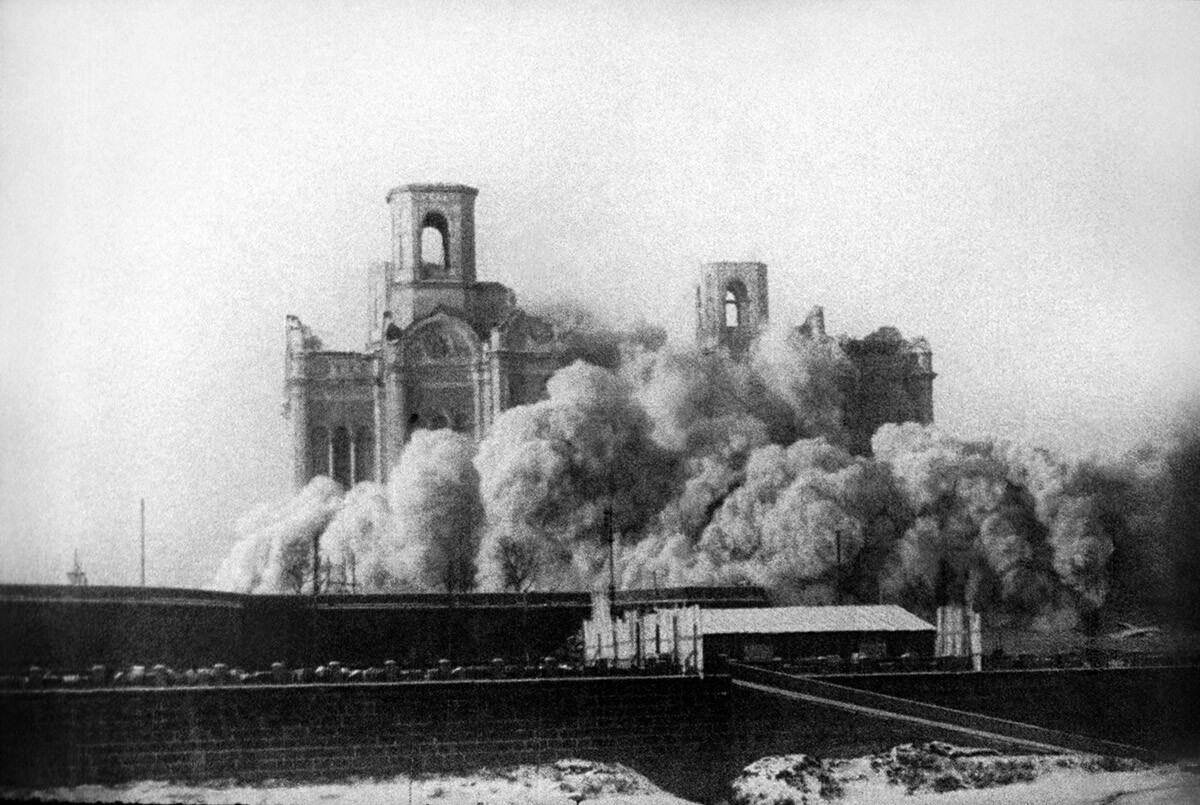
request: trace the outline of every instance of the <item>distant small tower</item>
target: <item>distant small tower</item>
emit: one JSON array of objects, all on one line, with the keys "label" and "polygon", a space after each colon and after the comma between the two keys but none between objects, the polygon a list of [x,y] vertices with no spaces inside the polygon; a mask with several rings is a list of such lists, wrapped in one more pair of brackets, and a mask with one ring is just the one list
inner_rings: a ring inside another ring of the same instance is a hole
[{"label": "distant small tower", "polygon": [[701,278],[696,290],[697,322],[697,341],[702,350],[708,351],[724,346],[735,359],[745,357],[754,339],[768,323],[768,300],[767,265],[757,262],[712,262],[701,265]]},{"label": "distant small tower", "polygon": [[74,553],[73,565],[72,570],[67,573],[68,580],[71,586],[87,586],[88,582],[86,573],[83,570],[79,562],[77,550]]}]

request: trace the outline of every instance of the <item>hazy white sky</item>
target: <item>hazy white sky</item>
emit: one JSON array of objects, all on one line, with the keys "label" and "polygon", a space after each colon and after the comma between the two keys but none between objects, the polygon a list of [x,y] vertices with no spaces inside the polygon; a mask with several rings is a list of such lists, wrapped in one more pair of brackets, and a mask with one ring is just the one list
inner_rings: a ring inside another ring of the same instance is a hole
[{"label": "hazy white sky", "polygon": [[249,508],[287,493],[289,445],[281,416],[284,314],[295,312],[338,346],[359,347],[366,331],[366,263],[389,255],[386,191],[399,182],[448,181],[477,185],[479,276],[509,283],[523,299],[569,292],[617,315],[662,321],[687,338],[693,276],[700,260],[757,258],[770,264],[773,319],[798,319],[811,304],[824,304],[831,331],[862,335],[885,323],[931,339],[935,353],[937,419],[954,432],[1027,438],[1066,451],[1116,453],[1155,435],[1200,384],[1200,3],[766,3],[527,3],[83,2],[7,0],[0,16],[0,579],[62,581],[76,547],[93,583],[137,582],[137,498],[149,500],[149,583],[202,584],[232,543],[231,523]]}]

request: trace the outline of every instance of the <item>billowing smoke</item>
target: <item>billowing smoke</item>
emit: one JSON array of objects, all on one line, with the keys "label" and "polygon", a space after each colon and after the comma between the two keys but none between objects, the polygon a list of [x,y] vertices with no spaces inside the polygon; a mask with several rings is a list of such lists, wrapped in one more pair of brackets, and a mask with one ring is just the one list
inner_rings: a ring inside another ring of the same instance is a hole
[{"label": "billowing smoke", "polygon": [[[1032,614],[1056,606],[1066,584],[1083,589],[1096,580],[1087,574],[1093,568],[1075,567],[1065,558],[1068,552],[1093,550],[1106,556],[1112,547],[1105,533],[1086,534],[1070,520],[1081,513],[1072,500],[1060,513],[1059,508],[1068,495],[1061,487],[1055,492],[1040,482],[1067,471],[1040,451],[1024,451],[988,441],[969,442],[952,438],[935,428],[910,424],[883,426],[871,442],[876,460],[888,467],[913,519],[899,540],[881,580],[885,594],[911,602],[967,601],[980,609],[999,608]],[[1071,544],[1070,533],[1078,537],[1079,545]],[[1055,564],[1056,548],[1062,559]]]},{"label": "billowing smoke", "polygon": [[874,435],[871,458],[846,452],[842,392],[853,370],[833,343],[785,330],[769,331],[755,344],[748,361],[667,345],[650,329],[624,335],[569,307],[552,314],[578,360],[552,376],[544,401],[503,411],[482,443],[445,431],[417,431],[389,475],[389,485],[361,484],[344,494],[329,479],[316,479],[289,504],[246,519],[217,579],[221,588],[258,592],[311,590],[313,543],[318,538],[325,589],[347,582],[360,591],[592,589],[608,584],[610,539],[618,585],[749,584],[764,586],[776,602],[900,602],[923,612],[949,600],[1028,619],[1068,619],[1103,605],[1113,588],[1127,598],[1147,589],[1182,591],[1188,576],[1179,563],[1196,562],[1195,531],[1200,438],[1181,439],[1175,448],[1140,452],[1117,468],[1060,459],[1044,450],[998,441],[959,440],[930,425],[885,425]]},{"label": "billowing smoke", "polygon": [[302,592],[307,584],[311,586],[314,540],[322,534],[342,505],[342,491],[340,486],[328,478],[317,477],[291,500],[282,505],[260,508],[241,519],[236,528],[238,540],[222,564],[211,586],[220,589],[240,592],[271,593]]},{"label": "billowing smoke", "polygon": [[210,585],[217,589],[255,593],[312,592],[314,576],[313,553],[318,552],[317,580],[322,591],[403,592],[472,590],[476,585],[476,565],[483,514],[479,496],[479,480],[473,464],[474,444],[468,437],[448,431],[419,431],[413,435],[393,470],[387,488],[365,481],[344,494],[340,486],[324,476],[315,478],[286,505],[261,510],[238,524],[239,538]]},{"label": "billowing smoke", "polygon": [[529,312],[551,323],[557,339],[565,346],[564,361],[569,364],[579,360],[615,372],[628,357],[642,351],[655,352],[666,343],[667,335],[662,328],[643,322],[624,328],[612,327],[585,305],[572,301],[555,300],[532,304]]},{"label": "billowing smoke", "polygon": [[798,438],[820,436],[833,443],[841,443],[845,437],[842,420],[844,405],[843,390],[845,381],[854,371],[853,367],[832,341],[823,341],[803,336],[793,329],[772,327],[762,334],[754,344],[751,364],[754,372],[784,413],[786,430],[778,433],[775,441],[790,442]]},{"label": "billowing smoke", "polygon": [[726,498],[704,530],[696,548],[706,554],[720,581],[758,584],[772,591],[778,600],[789,602],[832,602],[840,588],[849,593],[860,554],[876,547],[881,527],[876,521],[883,512],[888,495],[887,483],[876,465],[865,459],[858,459],[820,439],[800,440],[788,447],[770,445],[757,449],[748,460],[744,482]]},{"label": "billowing smoke", "polygon": [[548,399],[531,405],[515,407],[498,416],[476,459],[488,524],[481,561],[490,586],[517,590],[531,586],[585,590],[602,565],[609,533],[636,534],[661,509],[675,485],[678,459],[651,440],[651,424],[643,408],[634,401],[629,384],[611,371],[579,361],[554,374],[547,386]]},{"label": "billowing smoke", "polygon": [[1195,583],[1200,574],[1200,409],[1187,412],[1171,438],[1134,452],[1118,464],[1095,468],[1095,480],[1104,492],[1097,497],[1100,517],[1108,524],[1114,540],[1114,551],[1110,564],[1111,585],[1118,605],[1157,610],[1165,615],[1180,615],[1194,624],[1200,623],[1200,587]]},{"label": "billowing smoke", "polygon": [[394,577],[402,588],[418,590],[467,591],[476,585],[476,564],[483,514],[479,496],[479,477],[473,465],[474,445],[469,437],[451,432],[422,430],[413,434],[389,480],[389,495],[392,511],[390,538],[398,560]]}]

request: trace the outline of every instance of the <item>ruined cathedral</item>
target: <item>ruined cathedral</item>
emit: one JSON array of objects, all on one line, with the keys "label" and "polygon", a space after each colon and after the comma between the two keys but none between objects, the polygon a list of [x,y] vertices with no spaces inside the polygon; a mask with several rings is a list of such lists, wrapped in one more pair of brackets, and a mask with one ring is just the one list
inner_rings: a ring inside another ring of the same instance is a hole
[{"label": "ruined cathedral", "polygon": [[[451,184],[411,184],[394,188],[387,196],[392,222],[392,256],[376,273],[377,332],[361,351],[329,351],[296,316],[288,316],[286,342],[286,411],[292,428],[294,481],[298,488],[317,475],[328,475],[347,487],[362,480],[386,480],[386,473],[415,428],[450,428],[482,439],[501,410],[542,399],[548,378],[565,363],[567,352],[552,323],[521,311],[511,290],[499,283],[477,280],[475,262],[475,188]],[[816,308],[794,336],[818,341],[853,368],[844,378],[845,420],[855,452],[867,452],[871,433],[884,422],[932,422],[932,356],[924,339],[904,340],[895,329],[886,327],[863,339],[833,338],[825,334],[822,312]],[[697,337],[702,350],[726,349],[736,358],[743,358],[768,319],[767,268],[762,263],[705,263],[696,291]]]},{"label": "ruined cathedral", "polygon": [[[884,423],[918,422],[925,425],[933,422],[933,388],[932,351],[923,336],[906,341],[894,327],[882,327],[862,340],[826,334],[823,308],[815,307],[802,325],[794,327],[790,336],[827,350],[835,364],[846,368],[839,378],[841,397],[844,401],[843,422],[849,438],[848,448],[859,454],[869,453],[871,436]],[[746,357],[755,338],[768,322],[768,293],[767,266],[757,262],[716,262],[702,265],[700,282],[696,289],[697,341],[703,350],[726,349],[736,358]]]}]

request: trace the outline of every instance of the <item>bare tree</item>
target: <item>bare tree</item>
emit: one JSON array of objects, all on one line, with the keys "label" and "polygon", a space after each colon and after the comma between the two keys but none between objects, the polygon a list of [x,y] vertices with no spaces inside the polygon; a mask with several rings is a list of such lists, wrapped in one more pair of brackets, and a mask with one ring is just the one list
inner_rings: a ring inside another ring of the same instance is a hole
[{"label": "bare tree", "polygon": [[305,588],[312,580],[312,562],[311,539],[305,540],[296,539],[283,548],[281,581],[292,592],[298,595],[303,593]]},{"label": "bare tree", "polygon": [[535,582],[541,563],[536,545],[528,541],[520,540],[506,535],[498,540],[496,550],[504,591],[527,592]]}]

